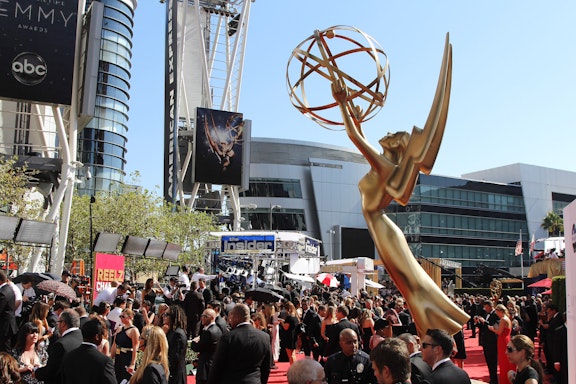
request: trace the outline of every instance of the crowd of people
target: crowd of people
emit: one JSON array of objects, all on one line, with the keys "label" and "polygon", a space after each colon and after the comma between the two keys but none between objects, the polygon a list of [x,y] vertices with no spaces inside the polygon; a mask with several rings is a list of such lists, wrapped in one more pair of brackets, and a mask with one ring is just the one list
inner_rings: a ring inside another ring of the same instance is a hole
[{"label": "crowd of people", "polygon": [[[217,275],[206,275],[200,267],[194,274],[184,269],[163,287],[150,278],[141,289],[120,282],[100,292],[92,307],[88,308],[80,300],[71,302],[54,296],[38,301],[29,281],[12,284],[0,270],[0,364],[1,382],[24,383],[77,383],[186,384],[187,364],[194,363],[197,383],[266,383],[277,362],[289,362],[288,381],[292,384],[313,382],[342,383],[469,383],[470,379],[463,369],[466,357],[462,331],[452,335],[442,329],[431,329],[419,338],[406,302],[390,284],[375,295],[363,290],[356,296],[342,290],[315,285],[310,289],[299,290],[288,284],[282,292],[284,299],[273,302],[256,302],[247,292],[222,289]],[[537,297],[505,297],[501,299],[465,295],[453,297],[454,302],[472,317],[467,326],[483,348],[491,383],[543,384],[545,368],[561,384],[566,383],[567,373],[565,324],[556,306]],[[28,311],[16,311],[23,302],[33,303]],[[540,350],[534,350],[535,336],[540,338]],[[543,368],[539,362],[543,350],[547,364]],[[297,353],[303,353],[306,359],[297,359]]]}]

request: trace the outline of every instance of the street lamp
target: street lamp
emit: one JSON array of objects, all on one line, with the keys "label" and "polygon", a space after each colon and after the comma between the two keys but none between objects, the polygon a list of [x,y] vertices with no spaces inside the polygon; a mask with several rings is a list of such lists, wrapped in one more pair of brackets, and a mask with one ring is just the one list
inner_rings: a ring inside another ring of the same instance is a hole
[{"label": "street lamp", "polygon": [[279,209],[283,208],[279,205],[274,205],[270,204],[269,219],[270,226],[270,230],[273,230],[273,214],[272,214],[274,209]]}]

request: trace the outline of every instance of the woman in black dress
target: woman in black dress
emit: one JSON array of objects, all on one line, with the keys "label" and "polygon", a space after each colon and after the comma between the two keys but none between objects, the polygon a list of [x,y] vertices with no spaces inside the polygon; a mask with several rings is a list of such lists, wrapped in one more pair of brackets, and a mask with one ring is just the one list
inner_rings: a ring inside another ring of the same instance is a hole
[{"label": "woman in black dress", "polygon": [[506,347],[506,354],[510,363],[516,365],[516,372],[512,371],[508,372],[508,378],[511,383],[516,384],[542,384],[544,381],[544,374],[542,366],[538,361],[534,359],[534,345],[531,339],[524,335],[516,335],[511,338]]},{"label": "woman in black dress", "polygon": [[115,335],[114,342],[112,346],[111,353],[114,358],[114,365],[117,381],[119,383],[125,379],[129,381],[135,370],[135,363],[139,345],[140,334],[138,330],[133,324],[133,319],[134,315],[132,309],[124,309],[120,317],[122,326]]},{"label": "woman in black dress", "polygon": [[184,330],[186,327],[186,317],[182,308],[178,305],[171,305],[163,317],[164,323],[164,329],[168,329],[166,335],[168,343],[168,358],[170,374],[168,381],[169,384],[187,384],[186,365],[185,359],[187,346],[187,336]]},{"label": "woman in black dress", "polygon": [[155,303],[158,289],[154,288],[154,281],[152,278],[148,278],[145,283],[145,285],[143,289],[142,290],[142,302],[147,299],[153,306]]},{"label": "woman in black dress", "polygon": [[300,321],[299,321],[295,306],[292,302],[288,301],[284,304],[285,314],[284,318],[279,318],[280,328],[279,326],[280,348],[285,350],[291,366],[295,362],[296,358],[295,354],[296,344],[296,329]]}]

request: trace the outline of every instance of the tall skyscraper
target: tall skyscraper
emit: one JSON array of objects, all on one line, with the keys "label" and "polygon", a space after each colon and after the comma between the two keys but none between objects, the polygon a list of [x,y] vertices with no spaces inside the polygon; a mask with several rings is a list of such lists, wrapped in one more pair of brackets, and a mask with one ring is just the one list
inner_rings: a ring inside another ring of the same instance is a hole
[{"label": "tall skyscraper", "polygon": [[129,93],[130,87],[133,27],[134,14],[137,4],[137,0],[98,0],[105,5],[99,64],[95,117],[79,132],[78,143],[78,159],[91,174],[92,178],[78,185],[78,193],[83,194],[93,194],[99,191],[115,191],[121,188],[125,174],[126,154],[126,148],[128,129]]}]

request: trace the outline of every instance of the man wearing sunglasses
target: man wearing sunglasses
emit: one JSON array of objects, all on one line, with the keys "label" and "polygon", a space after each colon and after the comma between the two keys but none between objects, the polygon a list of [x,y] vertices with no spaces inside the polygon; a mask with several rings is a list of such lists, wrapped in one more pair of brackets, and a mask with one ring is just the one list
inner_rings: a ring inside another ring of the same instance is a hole
[{"label": "man wearing sunglasses", "polygon": [[446,383],[455,384],[470,384],[471,382],[467,373],[458,367],[451,361],[450,357],[453,351],[454,343],[452,336],[443,330],[437,329],[429,329],[424,337],[422,341],[422,359],[431,366],[432,372],[428,378],[429,384],[442,384]]}]

